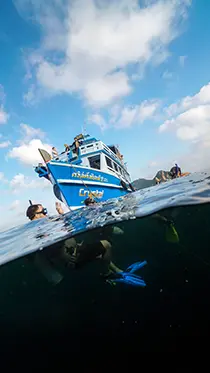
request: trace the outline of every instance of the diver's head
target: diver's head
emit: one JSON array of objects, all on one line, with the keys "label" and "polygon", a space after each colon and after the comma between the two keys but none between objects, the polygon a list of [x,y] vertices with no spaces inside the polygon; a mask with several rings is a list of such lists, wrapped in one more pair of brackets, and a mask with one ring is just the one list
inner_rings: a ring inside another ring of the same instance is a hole
[{"label": "diver's head", "polygon": [[47,214],[47,209],[45,208],[40,204],[31,204],[28,208],[26,212],[26,215],[31,221],[43,218],[45,218]]},{"label": "diver's head", "polygon": [[181,175],[181,168],[176,164],[175,163],[177,173],[177,177],[180,177]]},{"label": "diver's head", "polygon": [[175,164],[175,166],[171,168],[171,169],[169,173],[172,178],[173,179],[181,176],[181,168],[177,166],[179,165]]},{"label": "diver's head", "polygon": [[87,206],[91,206],[97,203],[96,202],[94,199],[94,198],[89,197],[85,199],[84,204]]}]

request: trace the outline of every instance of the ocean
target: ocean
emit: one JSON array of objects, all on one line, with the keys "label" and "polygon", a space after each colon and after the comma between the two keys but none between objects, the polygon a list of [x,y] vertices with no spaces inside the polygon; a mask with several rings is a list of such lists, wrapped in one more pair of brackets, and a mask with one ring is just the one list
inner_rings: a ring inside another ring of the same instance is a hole
[{"label": "ocean", "polygon": [[[152,341],[154,349],[160,349],[159,339],[163,337],[178,338],[209,335],[210,327],[210,300],[209,296],[210,282],[210,171],[198,173],[153,187],[137,191],[122,198],[70,213],[54,220],[42,219],[0,233],[0,325],[2,338],[10,344],[15,340],[25,342],[31,339],[54,341],[53,336],[70,336],[76,342],[90,338],[100,340],[108,339],[121,341],[125,344],[129,340]],[[125,271],[132,263],[146,261],[146,265],[137,272],[147,285],[137,287],[124,283],[109,283],[100,275],[102,268],[101,261],[93,261],[76,270],[65,267],[60,268],[62,279],[57,285],[48,280],[37,267],[32,259],[35,252],[49,252],[53,244],[59,246],[64,239],[74,236],[78,241],[91,242],[98,241],[101,233],[112,244],[112,260],[117,266]]]}]

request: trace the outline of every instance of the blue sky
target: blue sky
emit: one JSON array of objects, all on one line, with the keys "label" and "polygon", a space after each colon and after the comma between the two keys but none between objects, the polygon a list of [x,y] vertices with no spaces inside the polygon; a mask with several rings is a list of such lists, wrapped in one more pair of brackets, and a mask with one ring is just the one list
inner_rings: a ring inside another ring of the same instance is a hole
[{"label": "blue sky", "polygon": [[82,126],[86,127],[86,131],[108,143],[119,144],[133,178],[144,177],[153,177],[158,169],[169,169],[176,160],[184,171],[197,171],[208,166],[208,160],[210,156],[210,89],[209,80],[210,53],[209,42],[210,26],[209,22],[210,2],[203,0],[111,0],[45,0],[2,0],[0,16],[0,190],[0,210],[4,211],[5,220],[0,222],[0,229],[26,221],[24,214],[29,198],[36,202],[41,202],[53,213],[55,200],[49,186],[37,178],[32,168],[38,160],[37,148],[41,145],[47,149],[53,145],[62,151],[64,142],[70,143],[75,135],[81,132]]}]

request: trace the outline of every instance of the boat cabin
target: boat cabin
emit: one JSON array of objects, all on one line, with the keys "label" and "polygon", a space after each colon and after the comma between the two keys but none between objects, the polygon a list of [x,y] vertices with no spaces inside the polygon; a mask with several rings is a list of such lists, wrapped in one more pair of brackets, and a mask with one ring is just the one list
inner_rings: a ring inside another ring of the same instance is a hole
[{"label": "boat cabin", "polygon": [[83,135],[79,135],[74,138],[74,143],[68,147],[67,151],[60,154],[54,161],[65,162],[70,163],[84,167],[100,170],[116,176],[121,179],[124,179],[125,181],[130,183],[130,176],[127,170],[126,166],[123,161],[123,157],[120,153],[118,148],[113,145],[107,146],[101,141],[99,141],[95,138],[87,137],[86,139]]}]

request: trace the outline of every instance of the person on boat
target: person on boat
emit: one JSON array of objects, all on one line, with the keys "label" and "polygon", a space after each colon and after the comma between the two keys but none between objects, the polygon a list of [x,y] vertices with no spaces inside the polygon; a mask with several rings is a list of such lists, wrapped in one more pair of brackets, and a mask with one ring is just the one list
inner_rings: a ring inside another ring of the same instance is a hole
[{"label": "person on boat", "polygon": [[79,151],[80,143],[78,139],[76,137],[72,145],[72,148],[74,153],[78,158],[79,154]]},{"label": "person on boat", "polygon": [[58,158],[58,152],[56,148],[54,147],[52,147],[52,158],[54,159]]},{"label": "person on boat", "polygon": [[64,144],[65,149],[65,153],[66,152],[70,151],[70,146],[68,144]]}]

